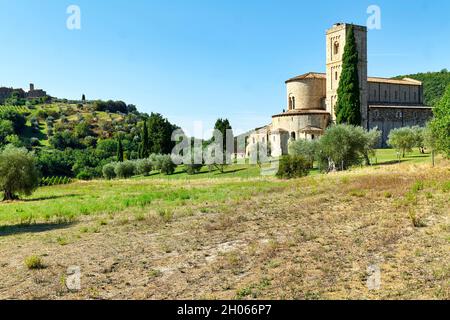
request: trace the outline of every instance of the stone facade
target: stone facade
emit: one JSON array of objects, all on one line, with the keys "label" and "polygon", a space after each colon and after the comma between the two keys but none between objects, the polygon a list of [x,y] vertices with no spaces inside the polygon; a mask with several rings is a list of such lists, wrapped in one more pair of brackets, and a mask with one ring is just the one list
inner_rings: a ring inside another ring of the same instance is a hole
[{"label": "stone facade", "polygon": [[28,92],[26,92],[22,89],[21,88],[17,89],[5,87],[0,87],[0,104],[4,103],[5,100],[10,97],[13,92],[18,92],[20,98],[28,99],[32,99],[44,97],[47,95],[46,91],[39,89],[35,89],[34,84],[30,84],[30,88]]},{"label": "stone facade", "polygon": [[369,129],[377,128],[382,131],[382,141],[380,146],[385,147],[389,133],[392,129],[406,126],[423,126],[432,118],[432,109],[423,104],[423,87],[421,82],[411,79],[394,79],[367,77],[367,31],[365,27],[338,23],[326,32],[326,73],[309,73],[292,78],[286,81],[286,110],[282,114],[274,115],[270,125],[260,128],[251,133],[247,141],[246,151],[248,155],[256,143],[268,142],[271,155],[275,157],[287,154],[289,141],[297,139],[315,139],[321,136],[329,125],[335,122],[335,107],[342,65],[342,60],[347,34],[350,27],[354,28],[356,42],[359,55],[359,62],[358,66],[360,83],[361,101],[362,127]]}]

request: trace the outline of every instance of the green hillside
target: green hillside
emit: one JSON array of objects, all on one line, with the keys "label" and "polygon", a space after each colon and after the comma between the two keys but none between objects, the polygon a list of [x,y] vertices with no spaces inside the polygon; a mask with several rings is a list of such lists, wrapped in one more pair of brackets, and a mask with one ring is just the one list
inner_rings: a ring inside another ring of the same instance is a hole
[{"label": "green hillside", "polygon": [[443,95],[445,90],[450,84],[450,72],[446,69],[441,70],[443,71],[437,72],[433,72],[421,73],[399,76],[395,78],[401,78],[408,77],[423,82],[424,88],[424,101],[426,105],[433,106],[436,104]]},{"label": "green hillside", "polygon": [[10,144],[19,147],[24,147],[35,152],[38,160],[38,165],[44,177],[77,177],[83,179],[97,178],[101,176],[103,165],[117,160],[117,147],[119,139],[123,146],[124,159],[139,159],[139,149],[141,142],[143,120],[149,121],[149,133],[152,138],[152,144],[149,151],[153,153],[168,153],[172,149],[171,134],[176,127],[159,114],[154,113],[150,115],[138,112],[136,107],[120,101],[73,101],[51,98],[48,103],[34,103],[27,101],[21,105],[0,105],[0,148]]}]

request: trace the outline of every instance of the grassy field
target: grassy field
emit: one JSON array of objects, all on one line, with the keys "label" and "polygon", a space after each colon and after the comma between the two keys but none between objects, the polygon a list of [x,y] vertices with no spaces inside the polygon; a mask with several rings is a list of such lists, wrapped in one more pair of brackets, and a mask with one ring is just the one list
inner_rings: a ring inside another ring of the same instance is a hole
[{"label": "grassy field", "polygon": [[[134,211],[139,214],[150,206],[155,207],[162,211],[172,211],[193,206],[202,206],[205,202],[212,201],[218,205],[226,200],[248,196],[285,183],[273,178],[262,178],[260,167],[242,164],[229,166],[223,174],[217,171],[210,172],[205,166],[198,175],[189,175],[185,173],[183,167],[178,167],[174,175],[166,176],[155,173],[148,177],[135,177],[129,180],[78,182],[71,184],[40,188],[31,196],[17,202],[0,204],[0,225],[21,224],[31,224],[39,222],[71,222],[79,216],[103,213],[113,215],[124,210]],[[394,163],[395,156],[395,150],[377,150],[377,156],[372,161],[379,163],[373,167]],[[409,163],[425,162],[429,160],[429,155],[420,155],[417,151],[401,161]],[[202,184],[195,181],[219,180],[214,187],[205,189]],[[171,186],[169,181],[181,181],[175,186]],[[312,170],[311,176],[321,174],[316,170]]]},{"label": "grassy field", "polygon": [[[378,164],[368,168],[355,168],[347,172],[324,175],[316,173],[306,178],[287,181],[259,176],[259,168],[242,165],[228,168],[228,173],[206,172],[193,177],[181,172],[169,177],[156,175],[125,180],[78,182],[68,185],[40,188],[33,196],[18,202],[0,204],[0,298],[93,299],[171,299],[175,298],[212,299],[220,298],[231,299],[450,299],[450,229],[449,218],[450,177],[449,162],[439,159],[436,167],[432,169],[428,158],[415,153],[400,163],[392,163],[392,151],[378,151]],[[70,292],[64,284],[68,266],[79,266],[82,271],[82,290]],[[381,269],[381,288],[370,291],[367,285],[372,267]],[[29,267],[29,260],[43,263],[37,271]]]}]

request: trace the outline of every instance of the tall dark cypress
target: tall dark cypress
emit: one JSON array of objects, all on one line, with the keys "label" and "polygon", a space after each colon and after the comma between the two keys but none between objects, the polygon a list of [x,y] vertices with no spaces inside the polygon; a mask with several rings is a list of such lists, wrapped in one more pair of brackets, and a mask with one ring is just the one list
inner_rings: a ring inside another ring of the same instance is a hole
[{"label": "tall dark cypress", "polygon": [[119,162],[123,162],[124,160],[124,152],[122,142],[120,138],[118,139],[117,156],[117,161]]},{"label": "tall dark cypress", "polygon": [[142,159],[148,158],[150,154],[150,150],[149,137],[147,122],[148,121],[144,120],[142,134],[142,140],[141,145],[139,149],[139,157]]},{"label": "tall dark cypress", "polygon": [[338,96],[336,106],[335,105],[336,121],[339,124],[345,124],[361,126],[361,112],[360,89],[359,84],[358,63],[359,57],[354,32],[353,26],[350,26],[347,36],[343,56],[342,72],[337,93]]}]

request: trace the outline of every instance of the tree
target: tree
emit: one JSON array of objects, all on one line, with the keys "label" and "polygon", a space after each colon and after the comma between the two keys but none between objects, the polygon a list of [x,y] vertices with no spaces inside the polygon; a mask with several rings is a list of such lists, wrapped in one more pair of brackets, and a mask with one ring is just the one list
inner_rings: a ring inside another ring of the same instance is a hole
[{"label": "tree", "polygon": [[122,142],[122,141],[119,137],[117,147],[117,161],[119,162],[123,162],[124,160],[124,152]]},{"label": "tree", "polygon": [[425,128],[416,126],[415,126],[411,128],[414,135],[415,143],[415,147],[419,148],[421,154],[425,154]]},{"label": "tree", "polygon": [[345,46],[343,56],[342,71],[337,92],[338,97],[335,108],[336,118],[337,124],[346,124],[360,126],[361,124],[361,112],[360,89],[359,85],[358,62],[359,60],[357,47],[354,34],[353,26],[350,26],[348,32]]},{"label": "tree", "polygon": [[[67,130],[63,132],[59,132],[53,135],[49,140],[50,145],[59,150],[64,150],[68,148],[76,149],[83,148],[83,146],[81,142],[75,135],[75,134]],[[51,131],[49,127],[48,135],[50,135]]]},{"label": "tree", "polygon": [[26,126],[26,119],[23,115],[16,111],[9,109],[5,109],[7,110],[0,111],[0,120],[8,120],[12,122],[14,129],[14,133],[18,134],[22,133]]},{"label": "tree", "polygon": [[147,122],[145,119],[143,123],[142,137],[142,141],[139,148],[139,158],[144,159],[149,157],[150,153],[149,133],[148,132]]},{"label": "tree", "polygon": [[35,156],[24,148],[18,148],[11,146],[7,146],[0,154],[0,189],[4,194],[4,200],[8,201],[18,199],[17,194],[29,195],[38,187],[40,178],[39,172],[35,164]]},{"label": "tree", "polygon": [[401,152],[403,158],[405,157],[407,152],[412,152],[412,148],[416,146],[416,138],[413,130],[409,127],[400,128],[391,130],[388,140],[388,145],[392,147]]},{"label": "tree", "polygon": [[322,138],[320,139],[317,153],[322,169],[328,168],[328,171],[333,170],[344,170],[353,165],[358,165],[362,163],[364,158],[368,163],[368,156],[375,146],[375,137],[379,137],[379,133],[375,134],[376,131],[367,132],[359,126],[343,125],[338,125],[328,128]]},{"label": "tree", "polygon": [[14,133],[14,127],[12,121],[8,120],[4,120],[0,119],[0,146],[4,144],[5,144],[7,136],[15,134]]},{"label": "tree", "polygon": [[443,154],[448,158],[450,158],[450,86],[448,86],[443,97],[442,98],[433,110],[434,115],[434,119],[429,123],[429,127],[435,148],[434,150]]},{"label": "tree", "polygon": [[75,126],[74,131],[76,137],[79,138],[84,138],[88,136],[92,135],[92,132],[90,124],[85,121],[83,121],[81,122]]},{"label": "tree", "polygon": [[86,101],[86,97],[84,93],[82,96],[82,101],[85,102]]},{"label": "tree", "polygon": [[172,141],[172,132],[179,128],[172,124],[166,119],[162,117],[162,115],[156,113],[152,113],[148,120],[148,132],[150,152],[157,154],[170,154],[175,146],[176,142]]},{"label": "tree", "polygon": [[[228,119],[223,119],[219,118],[215,124],[214,129],[220,132],[222,136],[222,141],[214,141],[214,143],[219,143],[221,151],[223,155],[222,159],[214,164],[215,167],[222,173],[223,173],[226,165],[229,164],[229,160],[231,159],[231,154],[235,150],[228,150],[227,145],[227,141],[232,141],[234,146],[234,138],[232,132],[232,128]],[[229,136],[231,131],[231,137]]]}]

